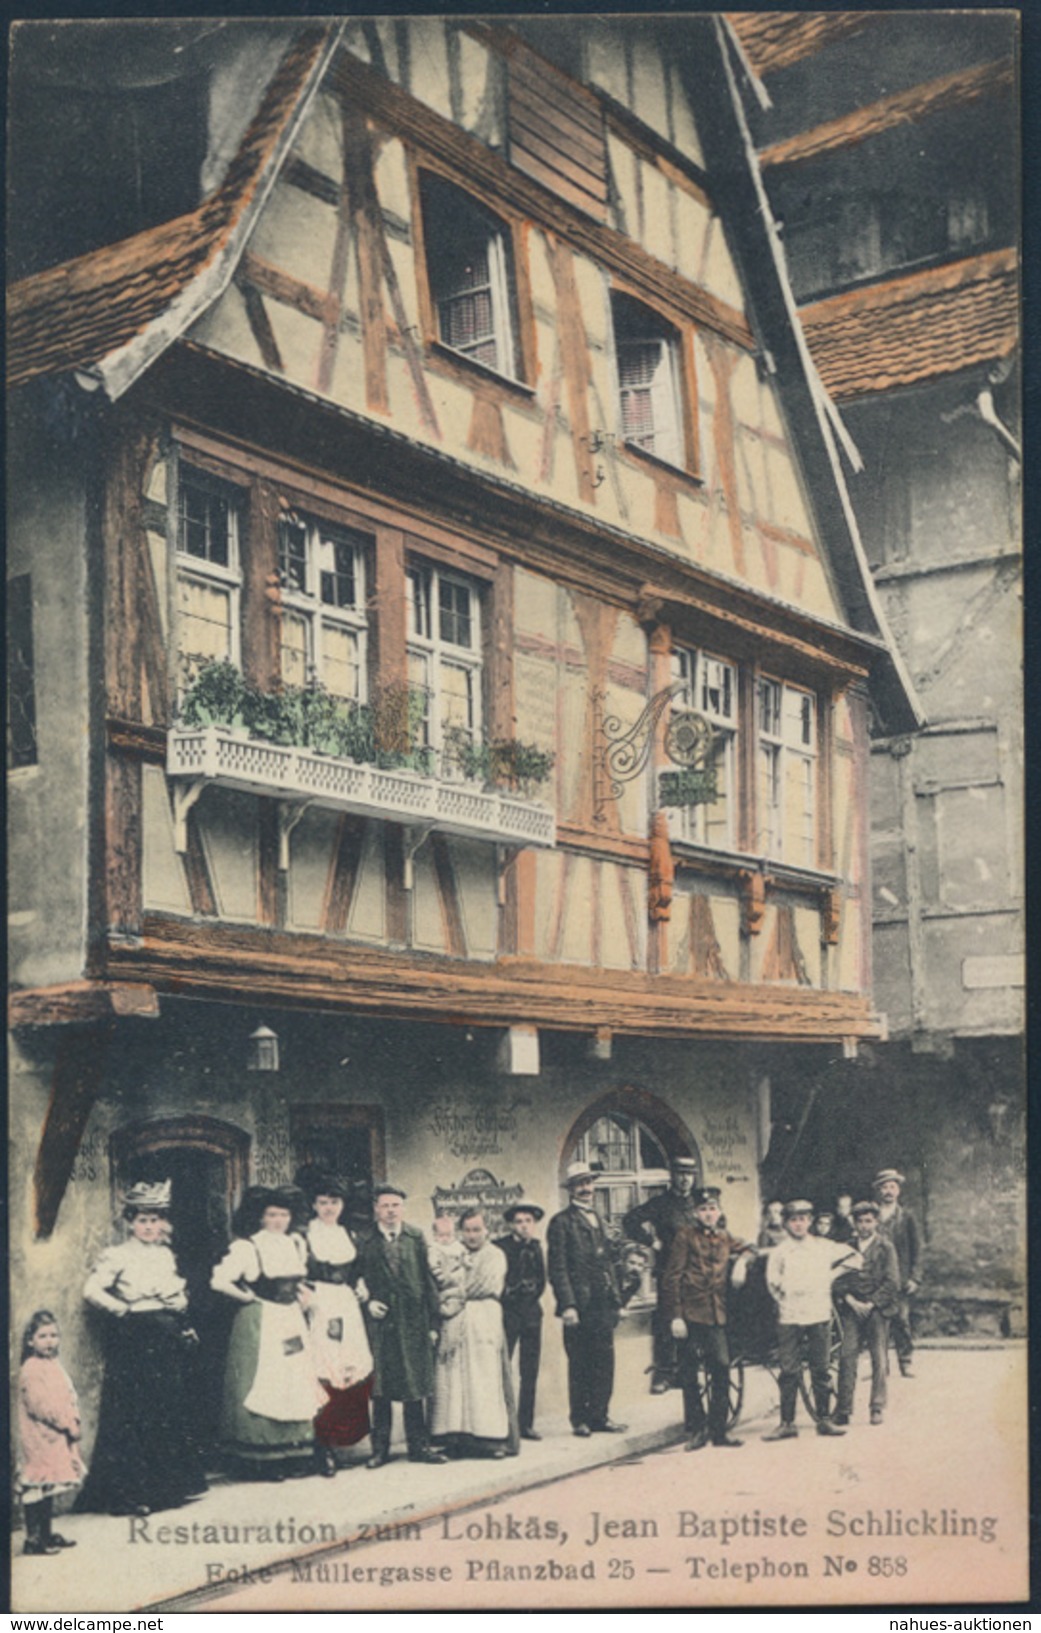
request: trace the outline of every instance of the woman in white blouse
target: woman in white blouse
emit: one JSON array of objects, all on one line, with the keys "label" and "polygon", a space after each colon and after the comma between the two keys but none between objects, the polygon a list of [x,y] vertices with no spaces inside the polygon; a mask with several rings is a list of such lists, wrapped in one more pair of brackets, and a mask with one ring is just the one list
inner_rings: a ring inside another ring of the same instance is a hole
[{"label": "woman in white blouse", "polygon": [[356,1444],[370,1433],[368,1404],[372,1385],[373,1360],[359,1300],[368,1297],[359,1277],[355,1242],[341,1221],[347,1193],[345,1183],[333,1175],[308,1168],[296,1176],[311,1199],[314,1215],[307,1226],[308,1276],[314,1295],[309,1313],[316,1373],[326,1398],[315,1420],[316,1456],[319,1471],[332,1477],[337,1471],[335,1452]]},{"label": "woman in white blouse", "polygon": [[123,1215],[131,1230],[127,1240],[104,1251],[84,1284],[84,1299],[105,1316],[104,1340],[106,1360],[96,1442],[90,1460],[90,1473],[76,1503],[77,1510],[140,1515],[177,1506],[207,1489],[201,1462],[191,1434],[187,1362],[198,1340],[187,1318],[187,1291],[168,1242],[171,1182],[133,1184],[126,1194]]},{"label": "woman in white blouse", "polygon": [[279,1480],[310,1467],[314,1449],[313,1417],[323,1399],[317,1383],[306,1313],[312,1296],[305,1284],[308,1248],[295,1226],[304,1199],[296,1187],[255,1187],[248,1191],[234,1221],[238,1236],[212,1274],[211,1287],[240,1304],[233,1323],[226,1364],[221,1422],[222,1447],[237,1472],[250,1478]]}]

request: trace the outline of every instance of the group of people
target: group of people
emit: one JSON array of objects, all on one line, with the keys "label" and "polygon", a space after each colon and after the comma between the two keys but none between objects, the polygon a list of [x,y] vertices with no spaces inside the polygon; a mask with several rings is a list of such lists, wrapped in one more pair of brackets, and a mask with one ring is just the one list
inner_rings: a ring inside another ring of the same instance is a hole
[{"label": "group of people", "polygon": [[[741,1445],[729,1432],[728,1290],[760,1265],[776,1316],[782,1421],[766,1439],[793,1437],[798,1378],[806,1355],[814,1391],[818,1434],[841,1434],[852,1415],[858,1352],[865,1343],[872,1358],[871,1423],[883,1420],[887,1334],[894,1328],[902,1372],[910,1372],[909,1298],[916,1289],[920,1240],[914,1217],[898,1201],[904,1176],[889,1168],[876,1175],[873,1200],[840,1198],[828,1221],[801,1199],[769,1207],[758,1245],[730,1235],[715,1187],[698,1187],[694,1160],[677,1157],[668,1188],[624,1216],[621,1239],[611,1234],[595,1205],[595,1174],[587,1162],[572,1162],[566,1174],[567,1205],[548,1222],[545,1253],[536,1233],[545,1210],[523,1197],[505,1210],[506,1233],[493,1240],[481,1209],[434,1219],[430,1238],[405,1218],[406,1193],[390,1183],[374,1188],[372,1230],[355,1238],[342,1221],[348,1187],[334,1175],[307,1168],[292,1186],[250,1188],[234,1218],[235,1239],[212,1273],[211,1288],[235,1305],[224,1371],[219,1433],[226,1465],[241,1476],[278,1481],[308,1471],[335,1476],[343,1450],[370,1436],[369,1470],[390,1461],[393,1402],[401,1402],[408,1458],[419,1463],[516,1455],[522,1440],[540,1440],[535,1420],[545,1289],[551,1287],[566,1352],[570,1425],[578,1438],[625,1431],[611,1416],[615,1328],[655,1252],[658,1290],[653,1326],[652,1393],[681,1388],[688,1448]],[[26,1330],[20,1381],[21,1477],[27,1553],[52,1554],[74,1544],[52,1530],[53,1499],[80,1486],[77,1509],[135,1516],[180,1505],[206,1492],[206,1471],[190,1415],[192,1359],[198,1344],[170,1237],[169,1181],[133,1184],[125,1197],[126,1240],[104,1251],[88,1277],[83,1295],[104,1319],[105,1374],[89,1474],[82,1459],[76,1393],[58,1358],[60,1335],[54,1314],[37,1310]],[[842,1330],[837,1404],[831,1403],[828,1368],[832,1309]],[[698,1377],[702,1366],[709,1376],[707,1413]],[[519,1350],[519,1391],[513,1390],[512,1359]]]}]

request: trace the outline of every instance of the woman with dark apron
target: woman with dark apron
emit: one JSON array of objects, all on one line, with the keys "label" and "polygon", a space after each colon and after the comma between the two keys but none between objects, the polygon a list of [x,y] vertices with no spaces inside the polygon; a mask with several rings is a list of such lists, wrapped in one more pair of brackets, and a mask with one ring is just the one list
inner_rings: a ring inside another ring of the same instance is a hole
[{"label": "woman with dark apron", "polygon": [[213,1272],[210,1286],[240,1304],[233,1323],[226,1364],[221,1420],[221,1439],[224,1452],[238,1474],[255,1479],[278,1480],[313,1469],[314,1438],[313,1417],[323,1398],[316,1381],[310,1334],[305,1312],[312,1297],[306,1285],[308,1248],[296,1227],[304,1197],[295,1187],[273,1188],[255,1187],[248,1191],[235,1218],[237,1237]]},{"label": "woman with dark apron", "polygon": [[308,1170],[297,1176],[310,1197],[314,1215],[306,1228],[308,1278],[314,1293],[309,1311],[315,1370],[326,1399],[314,1422],[318,1471],[331,1477],[337,1470],[336,1453],[358,1443],[370,1433],[368,1404],[372,1387],[373,1360],[359,1299],[357,1247],[341,1220],[347,1194],[346,1184],[332,1175]]}]

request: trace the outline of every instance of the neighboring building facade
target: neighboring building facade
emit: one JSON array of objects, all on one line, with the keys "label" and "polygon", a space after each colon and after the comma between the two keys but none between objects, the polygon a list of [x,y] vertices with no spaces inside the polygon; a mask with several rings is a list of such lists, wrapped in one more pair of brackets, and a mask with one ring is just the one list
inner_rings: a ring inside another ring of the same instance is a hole
[{"label": "neighboring building facade", "polygon": [[[891,733],[919,720],[859,554],[826,403],[815,386],[766,224],[736,89],[737,52],[719,19],[700,17],[678,58],[641,24],[597,22],[540,42],[476,22],[422,19],[301,27],[259,74],[250,118],[203,203],[185,215],[26,279],[11,290],[11,605],[20,612],[10,771],[13,1308],[54,1307],[92,1419],[100,1360],[78,1293],[129,1178],[172,1177],[175,1239],[212,1355],[222,1336],[204,1289],[242,1189],[320,1160],[350,1176],[359,1223],[375,1179],[401,1183],[417,1223],[481,1198],[493,1215],[521,1191],[555,1209],[563,1171],[579,1155],[598,1165],[598,1204],[612,1221],[666,1182],[671,1157],[695,1156],[738,1234],[754,1232],[773,1101],[788,1105],[883,1029],[872,1003],[868,841],[868,696]],[[644,1388],[650,1299],[641,1299],[623,1326],[624,1387]]]},{"label": "neighboring building facade", "polygon": [[[876,998],[889,1024],[889,1041],[869,1053],[858,1133],[868,1161],[903,1167],[930,1241],[920,1319],[940,1331],[1022,1329],[1025,1222],[1023,743],[1019,406],[1017,20],[1014,14],[977,12],[740,17],[734,25],[772,100],[756,123],[760,158],[812,354],[865,463],[849,486],[874,578],[928,720],[920,736],[877,734],[872,747],[872,846]],[[846,1179],[846,1131],[833,1133],[821,1104],[793,1161],[815,1163],[821,1189]]]}]

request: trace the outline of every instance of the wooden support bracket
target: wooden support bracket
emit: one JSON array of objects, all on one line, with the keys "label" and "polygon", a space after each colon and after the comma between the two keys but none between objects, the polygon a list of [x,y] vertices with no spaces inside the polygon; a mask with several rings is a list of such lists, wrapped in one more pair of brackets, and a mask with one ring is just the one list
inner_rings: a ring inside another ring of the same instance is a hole
[{"label": "wooden support bracket", "polygon": [[189,813],[198,800],[206,784],[206,779],[200,778],[187,782],[177,782],[173,784],[172,793],[175,850],[182,855],[187,853],[188,847],[187,820]]},{"label": "wooden support bracket", "polygon": [[309,800],[296,803],[278,802],[278,870],[287,873],[290,863],[290,840],[293,832],[307,810],[313,802]]}]

